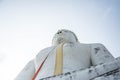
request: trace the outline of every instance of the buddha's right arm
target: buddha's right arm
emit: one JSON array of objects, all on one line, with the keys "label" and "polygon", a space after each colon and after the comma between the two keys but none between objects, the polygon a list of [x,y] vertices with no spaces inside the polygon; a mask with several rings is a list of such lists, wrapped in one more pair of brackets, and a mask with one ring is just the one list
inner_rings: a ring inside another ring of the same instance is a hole
[{"label": "buddha's right arm", "polygon": [[32,59],[23,69],[18,75],[15,79],[16,80],[31,80],[35,72],[34,61]]}]

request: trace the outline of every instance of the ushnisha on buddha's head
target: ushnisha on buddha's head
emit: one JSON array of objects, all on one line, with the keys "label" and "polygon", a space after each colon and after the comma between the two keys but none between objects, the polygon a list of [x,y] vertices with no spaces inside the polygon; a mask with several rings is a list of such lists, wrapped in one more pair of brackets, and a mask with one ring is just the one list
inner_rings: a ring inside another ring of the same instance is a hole
[{"label": "ushnisha on buddha's head", "polygon": [[52,45],[57,45],[61,43],[74,43],[78,42],[78,39],[76,35],[74,35],[76,34],[72,32],[72,31],[64,29],[60,29],[62,30],[58,30],[56,34],[54,36],[52,41]]}]

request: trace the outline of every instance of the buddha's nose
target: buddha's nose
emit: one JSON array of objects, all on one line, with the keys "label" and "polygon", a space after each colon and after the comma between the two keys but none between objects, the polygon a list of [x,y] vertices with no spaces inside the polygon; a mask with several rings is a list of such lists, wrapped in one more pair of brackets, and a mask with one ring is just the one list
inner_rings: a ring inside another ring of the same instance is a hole
[{"label": "buddha's nose", "polygon": [[63,31],[58,31],[57,34],[61,34],[62,32]]}]

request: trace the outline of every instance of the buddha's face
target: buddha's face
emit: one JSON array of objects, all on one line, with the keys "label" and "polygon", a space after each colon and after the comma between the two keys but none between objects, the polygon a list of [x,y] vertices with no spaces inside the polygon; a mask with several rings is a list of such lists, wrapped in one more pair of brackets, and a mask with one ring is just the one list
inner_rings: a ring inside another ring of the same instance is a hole
[{"label": "buddha's face", "polygon": [[77,37],[76,36],[73,32],[68,30],[62,29],[63,30],[58,30],[58,32],[54,35],[52,43],[53,45],[57,45],[61,43],[74,43],[78,41]]}]

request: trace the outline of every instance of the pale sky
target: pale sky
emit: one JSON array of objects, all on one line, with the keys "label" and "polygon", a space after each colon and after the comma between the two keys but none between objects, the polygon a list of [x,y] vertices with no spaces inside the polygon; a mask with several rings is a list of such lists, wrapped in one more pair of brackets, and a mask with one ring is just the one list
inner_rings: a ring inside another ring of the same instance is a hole
[{"label": "pale sky", "polygon": [[34,58],[39,51],[47,47],[51,46],[52,39],[54,35],[57,31],[59,29],[68,29],[72,31],[76,34],[78,38],[81,43],[102,43],[111,53],[114,57],[119,57],[120,55],[120,4],[120,0],[0,0],[0,80],[13,80],[22,69],[30,60]]}]

